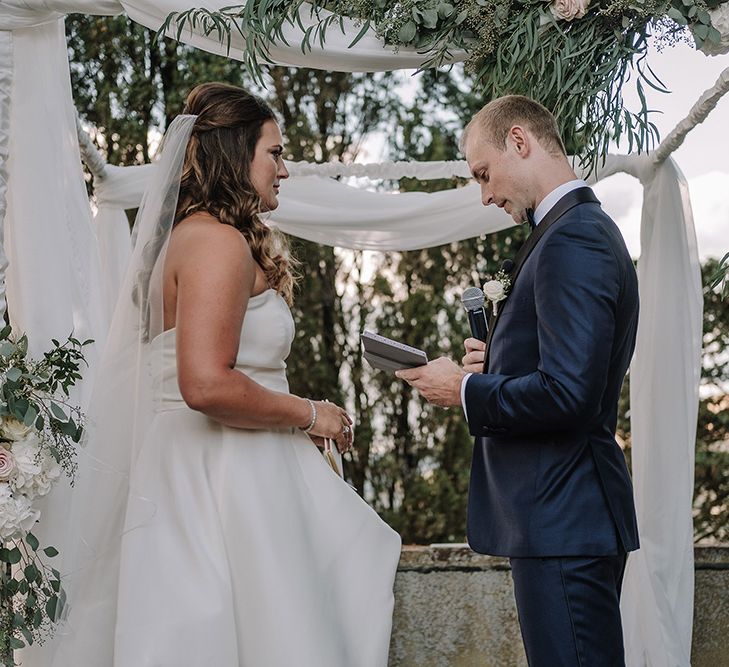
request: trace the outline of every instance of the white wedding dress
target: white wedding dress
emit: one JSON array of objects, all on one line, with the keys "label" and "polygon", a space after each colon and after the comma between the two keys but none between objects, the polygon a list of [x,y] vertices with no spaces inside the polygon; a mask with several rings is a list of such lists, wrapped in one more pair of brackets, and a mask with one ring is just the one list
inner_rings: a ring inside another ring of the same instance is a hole
[{"label": "white wedding dress", "polygon": [[[385,667],[387,661],[393,606],[393,584],[400,551],[400,539],[350,487],[333,472],[310,439],[298,429],[248,430],[226,427],[187,407],[177,387],[174,328],[158,336],[151,344],[156,415],[131,470],[128,506],[121,555],[113,667]],[[236,368],[269,389],[288,392],[285,361],[294,335],[293,319],[285,302],[273,289],[251,298],[244,320]]]}]

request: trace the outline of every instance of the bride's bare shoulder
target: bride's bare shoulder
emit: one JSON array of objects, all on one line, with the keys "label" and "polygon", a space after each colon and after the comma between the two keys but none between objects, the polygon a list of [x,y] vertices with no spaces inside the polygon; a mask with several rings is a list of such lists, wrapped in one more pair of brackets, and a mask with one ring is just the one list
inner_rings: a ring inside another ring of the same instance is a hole
[{"label": "bride's bare shoulder", "polygon": [[215,217],[207,213],[199,212],[191,215],[177,223],[172,231],[168,253],[188,255],[188,253],[212,255],[222,260],[229,257],[238,260],[252,258],[249,246],[245,238],[237,229],[230,225],[222,223]]}]

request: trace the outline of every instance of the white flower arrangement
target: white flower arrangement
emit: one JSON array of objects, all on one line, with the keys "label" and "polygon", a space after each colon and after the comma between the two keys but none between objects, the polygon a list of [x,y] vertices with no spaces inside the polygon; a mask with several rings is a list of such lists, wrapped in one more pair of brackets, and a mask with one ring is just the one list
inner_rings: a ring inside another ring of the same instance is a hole
[{"label": "white flower arrangement", "polygon": [[50,633],[63,608],[65,597],[59,572],[46,563],[45,558],[54,558],[59,553],[52,545],[42,549],[32,530],[42,514],[36,505],[38,499],[48,494],[63,472],[73,481],[77,445],[82,435],[84,416],[70,401],[69,390],[81,376],[79,371],[84,359],[81,349],[92,341],[81,342],[71,337],[64,345],[53,339],[54,347],[39,360],[27,358],[28,341],[25,335],[15,341],[11,335],[11,328],[7,326],[0,331],[0,601],[0,665],[14,666],[13,652]]},{"label": "white flower arrangement", "polygon": [[496,316],[498,311],[498,303],[507,297],[511,285],[511,281],[508,272],[501,270],[496,273],[492,279],[486,282],[483,286],[483,291],[486,298],[491,302],[493,315]]}]

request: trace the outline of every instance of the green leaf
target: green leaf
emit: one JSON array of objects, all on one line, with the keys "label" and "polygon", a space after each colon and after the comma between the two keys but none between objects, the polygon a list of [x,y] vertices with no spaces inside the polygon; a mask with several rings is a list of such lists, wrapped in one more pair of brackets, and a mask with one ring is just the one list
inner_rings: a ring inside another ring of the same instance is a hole
[{"label": "green leaf", "polygon": [[417,27],[414,21],[410,20],[401,26],[399,31],[398,38],[401,43],[406,44],[412,42],[416,35],[417,31]]},{"label": "green leaf", "polygon": [[37,538],[33,534],[29,532],[26,536],[26,541],[33,551],[37,551],[39,546],[39,542]]},{"label": "green leaf", "polygon": [[38,575],[38,571],[35,565],[31,563],[25,567],[24,572],[26,579],[30,582],[34,581]]},{"label": "green leaf", "polygon": [[15,547],[7,552],[6,557],[4,561],[12,565],[19,563],[21,559],[21,553],[19,548]]},{"label": "green leaf", "polygon": [[33,626],[35,629],[39,628],[43,620],[43,614],[41,610],[40,609],[36,609],[33,616]]},{"label": "green leaf", "polygon": [[20,630],[24,637],[28,645],[32,645],[33,643],[33,638],[32,633],[28,627],[26,626],[25,626],[20,628]]},{"label": "green leaf", "polygon": [[12,331],[12,327],[9,325],[5,325],[0,332],[0,340],[4,340],[5,339],[9,336]]},{"label": "green leaf", "polygon": [[19,584],[18,580],[13,578],[9,580],[6,586],[9,596],[13,596],[17,593]]},{"label": "green leaf", "polygon": [[17,341],[17,346],[18,350],[23,354],[21,355],[26,355],[28,348],[28,339],[25,334]]},{"label": "green leaf", "polygon": [[51,401],[50,404],[50,409],[55,418],[64,422],[67,420],[67,416],[63,409],[56,403]]},{"label": "green leaf", "polygon": [[53,557],[57,556],[59,552],[56,548],[52,546],[49,546],[44,549],[43,548],[43,553],[47,556],[52,558]]},{"label": "green leaf", "polygon": [[446,18],[452,15],[456,8],[451,4],[447,2],[441,2],[438,6],[437,10],[440,17],[442,18]]},{"label": "green leaf", "polygon": [[11,623],[12,627],[16,628],[20,628],[25,624],[25,620],[24,616],[17,612],[15,612],[12,619]]},{"label": "green leaf", "polygon": [[46,603],[45,609],[48,616],[52,621],[56,621],[56,614],[58,603],[58,598],[55,594],[49,597]]},{"label": "green leaf", "polygon": [[679,10],[674,7],[670,7],[667,13],[667,16],[680,25],[687,25],[687,21],[683,14]]},{"label": "green leaf", "polygon": [[11,649],[16,650],[21,649],[25,647],[25,643],[17,637],[9,637],[9,645]]},{"label": "green leaf", "polygon": [[353,48],[367,33],[370,27],[370,20],[364,22],[359,32],[352,42],[349,44],[348,48]]},{"label": "green leaf", "polygon": [[0,355],[4,356],[4,357],[8,358],[14,355],[17,350],[17,348],[15,344],[9,341],[5,340],[0,345]]},{"label": "green leaf", "polygon": [[32,426],[34,423],[38,415],[38,413],[36,409],[33,405],[29,405],[24,417],[23,422],[25,426]]},{"label": "green leaf", "polygon": [[22,375],[22,371],[16,367],[10,367],[6,372],[6,377],[11,381],[15,382],[20,379]]},{"label": "green leaf", "polygon": [[422,12],[423,24],[426,28],[431,29],[435,29],[437,26],[438,18],[438,14],[437,10],[433,9],[429,9]]},{"label": "green leaf", "polygon": [[692,30],[695,36],[702,40],[706,40],[709,34],[709,29],[706,25],[698,24],[694,26],[693,25]]}]

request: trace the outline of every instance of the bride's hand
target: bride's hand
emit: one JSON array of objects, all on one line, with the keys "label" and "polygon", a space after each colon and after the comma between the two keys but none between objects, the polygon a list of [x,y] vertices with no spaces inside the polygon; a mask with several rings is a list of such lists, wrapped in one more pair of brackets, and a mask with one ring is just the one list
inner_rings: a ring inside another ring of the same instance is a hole
[{"label": "bride's hand", "polygon": [[346,453],[352,449],[353,439],[353,421],[344,409],[327,401],[314,401],[317,411],[315,423],[309,432],[310,436],[318,446],[324,446],[317,441],[316,437],[333,439],[336,443],[337,448],[340,453]]}]

